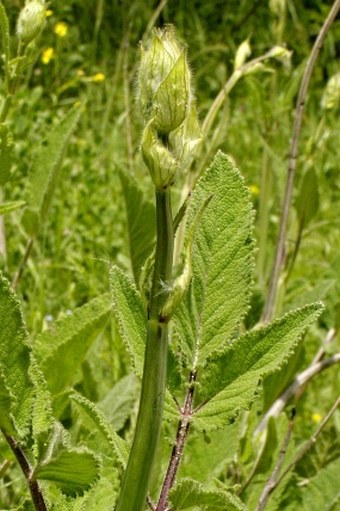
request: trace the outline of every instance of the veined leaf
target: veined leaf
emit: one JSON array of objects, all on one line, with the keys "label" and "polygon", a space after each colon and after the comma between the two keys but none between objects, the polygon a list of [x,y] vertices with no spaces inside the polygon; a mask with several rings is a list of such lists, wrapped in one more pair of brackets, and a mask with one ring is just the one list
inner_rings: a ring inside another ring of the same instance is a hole
[{"label": "veined leaf", "polygon": [[233,420],[241,409],[249,409],[255,395],[260,379],[267,374],[279,369],[284,363],[295,348],[307,327],[313,323],[319,315],[322,309],[322,304],[316,303],[289,313],[267,325],[249,332],[234,340],[224,353],[216,357],[209,359],[200,380],[201,384],[199,390],[201,406],[195,415],[194,422],[199,429],[216,429]]},{"label": "veined leaf", "polygon": [[87,304],[74,310],[71,315],[55,322],[50,329],[45,331],[37,337],[34,347],[34,351],[47,382],[48,390],[53,394],[57,394],[73,383],[78,369],[79,369],[86,354],[93,341],[106,323],[112,310],[112,304],[110,294],[105,294],[92,300]]},{"label": "veined leaf", "polygon": [[25,201],[11,201],[13,202],[8,202],[1,204],[0,205],[0,215],[4,215],[5,214],[13,211],[19,208],[21,208],[26,205]]},{"label": "veined leaf", "polygon": [[20,304],[10,286],[9,282],[0,274],[0,390],[0,426],[7,431],[11,433],[8,429],[10,422],[19,435],[24,434],[31,415],[31,409],[33,394],[33,386],[29,376],[30,356],[30,348],[28,340],[28,336],[22,315]]},{"label": "veined leaf", "polygon": [[203,506],[212,511],[218,510],[229,511],[246,511],[246,506],[238,497],[229,492],[218,490],[213,491],[205,489],[203,485],[198,482],[191,479],[181,479],[170,492],[170,502],[175,510],[182,510],[194,507],[195,506]]},{"label": "veined leaf", "polygon": [[53,481],[61,488],[64,493],[72,495],[81,494],[92,486],[99,476],[99,461],[92,453],[84,448],[80,449],[75,449],[67,448],[59,451],[56,456],[45,462],[38,465],[34,471],[34,479]]},{"label": "veined leaf", "polygon": [[48,390],[46,381],[41,370],[33,356],[31,358],[30,374],[34,387],[34,399],[32,407],[32,431],[34,442],[33,452],[36,458],[40,458],[45,449],[46,442],[53,428],[55,421],[53,417],[52,404],[51,396]]},{"label": "veined leaf", "polygon": [[114,311],[119,327],[120,334],[127,348],[136,374],[141,378],[143,367],[144,354],[147,326],[146,312],[139,293],[129,278],[117,267],[113,266],[110,273],[110,278],[114,304]]},{"label": "veined leaf", "polygon": [[135,179],[127,172],[120,170],[119,174],[121,181],[126,207],[131,260],[135,283],[138,284],[142,266],[153,250],[155,237],[155,208],[151,201],[146,200],[143,193]]},{"label": "veined leaf", "polygon": [[91,427],[93,427],[102,435],[104,439],[115,452],[118,460],[124,469],[126,465],[129,451],[126,442],[117,434],[108,420],[105,416],[96,406],[96,405],[83,396],[75,392],[70,395],[71,400],[75,403],[80,410],[85,413],[91,424]]},{"label": "veined leaf", "polygon": [[251,237],[253,215],[249,193],[239,172],[224,154],[219,151],[210,167],[198,182],[188,207],[187,220],[187,237],[191,231],[191,226],[203,204],[213,195],[212,199],[207,207],[197,228],[193,245],[192,280],[188,291],[182,303],[175,314],[176,332],[179,338],[180,349],[184,354],[185,364],[194,369],[204,364],[209,355],[224,348],[245,314],[249,299],[253,267],[253,241]]},{"label": "veined leaf", "polygon": [[76,126],[81,113],[81,108],[74,108],[50,133],[45,145],[42,146],[33,163],[29,178],[29,186],[27,200],[27,207],[24,212],[23,221],[26,231],[30,236],[34,236],[38,233],[40,226],[45,220],[56,188],[59,180],[62,161],[69,139]]}]

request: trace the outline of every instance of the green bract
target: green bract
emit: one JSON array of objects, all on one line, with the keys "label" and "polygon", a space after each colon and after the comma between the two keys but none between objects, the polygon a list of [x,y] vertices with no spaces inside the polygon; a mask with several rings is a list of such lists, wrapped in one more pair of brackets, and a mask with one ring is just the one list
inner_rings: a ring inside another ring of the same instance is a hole
[{"label": "green bract", "polygon": [[150,45],[146,51],[143,47],[138,84],[138,99],[143,113],[147,121],[143,134],[141,146],[143,159],[150,172],[156,187],[161,189],[172,185],[177,170],[182,167],[190,160],[189,156],[201,138],[196,111],[193,103],[190,82],[190,72],[187,62],[185,49],[181,47],[177,41],[172,27],[155,30]]}]

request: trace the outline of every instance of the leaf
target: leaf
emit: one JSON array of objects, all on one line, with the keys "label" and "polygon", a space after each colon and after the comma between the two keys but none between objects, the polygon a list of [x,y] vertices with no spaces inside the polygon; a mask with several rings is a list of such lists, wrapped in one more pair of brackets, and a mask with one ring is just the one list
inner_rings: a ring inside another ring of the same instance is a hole
[{"label": "leaf", "polygon": [[80,119],[81,109],[75,107],[69,112],[61,122],[50,132],[46,141],[46,145],[42,145],[33,163],[29,177],[29,181],[27,201],[27,207],[24,212],[23,219],[23,223],[26,230],[30,236],[35,236],[39,231],[41,225],[45,220],[54,195],[55,190],[59,181],[62,161],[65,151],[71,135]]},{"label": "leaf", "polygon": [[144,195],[137,182],[130,173],[120,170],[119,174],[121,181],[126,207],[129,241],[132,266],[135,282],[138,285],[142,267],[148,257],[151,253],[154,247],[155,233],[155,209],[153,203],[145,199]]},{"label": "leaf", "polygon": [[340,503],[339,475],[340,473],[340,457],[323,468],[311,479],[306,487],[301,490],[303,506],[302,509],[306,511],[334,511],[339,508],[334,506]]},{"label": "leaf", "polygon": [[[10,177],[10,170],[12,159],[13,141],[13,137],[11,132],[6,123],[1,123],[0,126],[0,186],[6,184]],[[0,8],[0,15],[1,13],[1,6]]]},{"label": "leaf", "polygon": [[61,488],[64,493],[72,495],[81,494],[92,486],[99,476],[99,461],[92,453],[84,448],[80,449],[71,448],[62,450],[53,458],[38,465],[34,471],[34,479],[53,481]]},{"label": "leaf", "polygon": [[114,313],[118,324],[121,337],[129,353],[134,370],[138,377],[142,375],[146,335],[147,329],[147,321],[146,312],[140,295],[136,288],[128,277],[117,267],[113,266],[110,272],[110,277],[114,306]]},{"label": "leaf", "polygon": [[319,189],[318,180],[316,172],[314,168],[310,168],[303,176],[298,197],[297,196],[296,206],[297,214],[301,227],[305,227],[316,214],[318,210],[319,204]]},{"label": "leaf", "polygon": [[209,511],[219,510],[228,511],[246,511],[246,507],[238,497],[229,492],[217,490],[213,491],[205,489],[203,485],[191,479],[181,479],[170,492],[170,501],[173,507],[171,508],[175,511],[179,511],[197,506],[206,506]]},{"label": "leaf", "polygon": [[127,463],[129,449],[125,441],[116,433],[108,420],[105,416],[96,406],[96,405],[83,396],[75,392],[71,392],[70,399],[77,405],[77,409],[85,413],[90,422],[90,427],[98,430],[104,439],[114,451],[120,463],[124,469]]},{"label": "leaf", "polygon": [[32,358],[30,370],[30,374],[34,387],[34,399],[32,409],[32,433],[34,441],[33,451],[36,458],[40,458],[45,449],[46,442],[52,430],[55,423],[53,416],[51,395],[47,389],[47,384],[42,372],[33,356]]},{"label": "leaf", "polygon": [[184,355],[184,364],[193,369],[203,364],[210,355],[226,346],[227,341],[235,331],[246,312],[249,299],[253,267],[253,241],[251,237],[253,215],[249,193],[239,172],[224,154],[219,151],[212,164],[197,184],[188,208],[186,237],[191,233],[191,226],[203,204],[213,195],[196,230],[196,236],[193,245],[192,280],[188,291],[182,303],[175,314],[175,330],[179,340],[180,349]]},{"label": "leaf", "polygon": [[124,377],[116,383],[104,399],[97,404],[99,409],[105,414],[115,431],[117,431],[121,429],[130,415],[139,393],[139,387],[137,378],[132,374],[131,374]]},{"label": "leaf", "polygon": [[110,295],[107,293],[90,301],[89,303],[74,310],[71,315],[57,321],[47,330],[38,336],[34,345],[34,351],[47,382],[48,389],[53,395],[59,393],[74,382],[78,371],[93,341],[106,323],[112,311],[112,305]]},{"label": "leaf", "polygon": [[194,418],[194,424],[200,429],[216,429],[233,420],[241,409],[248,409],[253,401],[260,379],[281,367],[296,347],[304,332],[317,318],[322,310],[322,306],[319,302],[289,313],[267,325],[251,331],[234,340],[224,353],[208,360],[200,382],[199,392],[201,405]]},{"label": "leaf", "polygon": [[13,202],[8,202],[1,204],[0,205],[0,215],[4,215],[5,214],[13,211],[17,209],[21,208],[26,205],[25,201],[11,201]]},{"label": "leaf", "polygon": [[26,428],[30,418],[33,393],[33,386],[29,376],[30,356],[30,348],[26,328],[23,320],[20,303],[12,290],[8,281],[0,274],[0,390],[0,426],[10,433],[9,428],[10,423],[20,436],[25,434]]}]

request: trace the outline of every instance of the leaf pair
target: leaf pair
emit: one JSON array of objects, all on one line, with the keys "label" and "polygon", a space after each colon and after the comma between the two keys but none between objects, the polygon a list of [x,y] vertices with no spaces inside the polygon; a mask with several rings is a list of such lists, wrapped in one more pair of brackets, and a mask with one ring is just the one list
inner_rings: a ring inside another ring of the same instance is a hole
[{"label": "leaf pair", "polygon": [[[196,229],[192,250],[192,276],[190,286],[181,304],[175,313],[172,349],[182,370],[198,372],[195,405],[197,409],[192,418],[197,428],[208,430],[215,429],[229,423],[241,409],[248,409],[254,399],[260,381],[263,376],[280,368],[294,349],[305,330],[320,314],[321,304],[311,305],[290,313],[273,323],[239,336],[240,324],[247,311],[253,275],[253,260],[254,246],[252,238],[253,214],[249,194],[242,177],[225,155],[218,153],[211,166],[197,184],[188,207],[186,219],[186,239],[192,234],[192,225],[204,203],[213,195]],[[146,315],[140,294],[128,277],[117,268],[113,268],[111,274],[115,311],[119,324],[121,335],[127,346],[136,375],[141,376],[146,330]],[[183,382],[174,392],[181,395],[183,391]]]}]

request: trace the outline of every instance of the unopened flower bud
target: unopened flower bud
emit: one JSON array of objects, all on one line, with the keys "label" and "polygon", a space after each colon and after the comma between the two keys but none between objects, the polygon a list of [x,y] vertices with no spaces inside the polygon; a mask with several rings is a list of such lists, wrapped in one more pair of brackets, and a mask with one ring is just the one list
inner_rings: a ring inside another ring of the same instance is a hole
[{"label": "unopened flower bud", "polygon": [[243,66],[247,59],[251,54],[251,48],[248,39],[244,41],[243,41],[239,47],[237,49],[235,57],[234,68],[236,70]]},{"label": "unopened flower bud", "polygon": [[161,139],[158,139],[157,132],[152,125],[152,121],[144,128],[141,144],[141,150],[143,159],[149,170],[154,183],[157,188],[166,188],[172,184],[177,169],[178,163]]},{"label": "unopened flower bud", "polygon": [[153,117],[155,129],[163,134],[167,134],[178,127],[184,120],[191,100],[190,89],[190,74],[186,58],[185,49],[181,48],[175,38],[174,31],[171,27],[155,30],[150,46],[147,50],[142,49],[142,56],[139,74],[139,98],[143,112],[149,120]]},{"label": "unopened flower bud", "polygon": [[28,44],[39,35],[44,26],[46,17],[45,13],[46,7],[44,0],[32,0],[27,2],[25,6],[20,13],[17,24],[17,33],[19,38],[24,44]]}]

